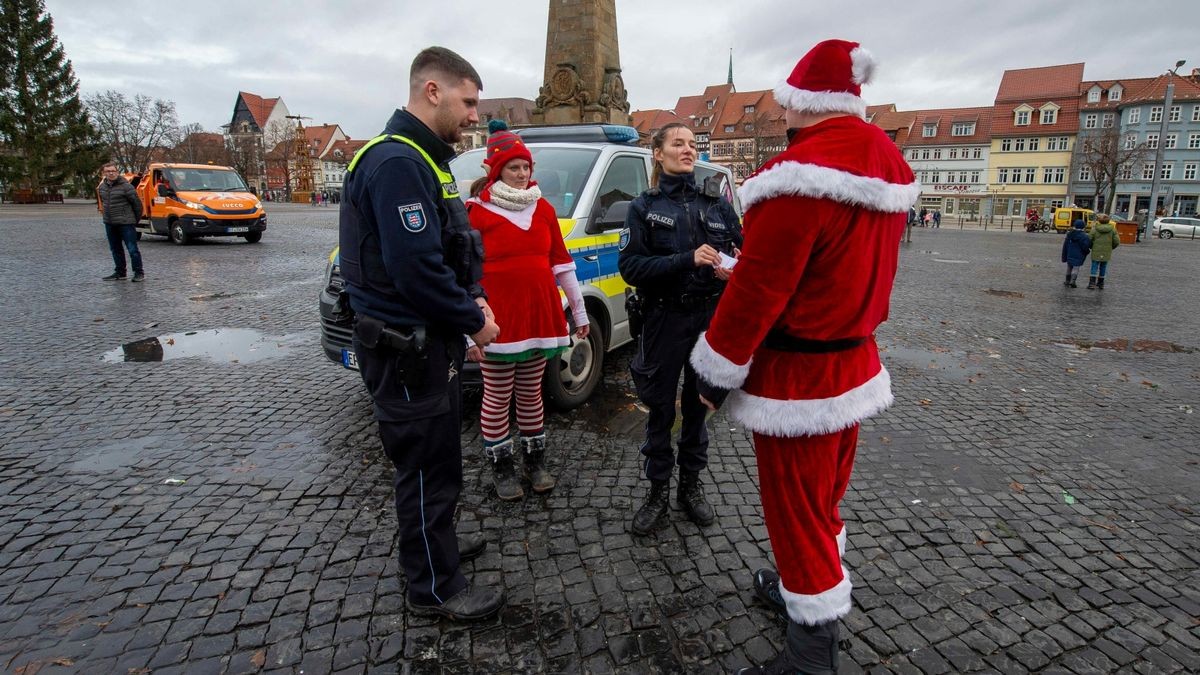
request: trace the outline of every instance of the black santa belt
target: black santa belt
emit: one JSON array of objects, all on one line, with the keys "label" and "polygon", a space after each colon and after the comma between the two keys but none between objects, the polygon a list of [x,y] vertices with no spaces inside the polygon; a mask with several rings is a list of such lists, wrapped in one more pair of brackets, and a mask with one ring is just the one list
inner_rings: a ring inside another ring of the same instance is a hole
[{"label": "black santa belt", "polygon": [[762,343],[763,347],[777,351],[804,353],[833,353],[852,349],[864,343],[869,338],[848,338],[832,340],[814,340],[796,337],[776,328],[770,331]]}]

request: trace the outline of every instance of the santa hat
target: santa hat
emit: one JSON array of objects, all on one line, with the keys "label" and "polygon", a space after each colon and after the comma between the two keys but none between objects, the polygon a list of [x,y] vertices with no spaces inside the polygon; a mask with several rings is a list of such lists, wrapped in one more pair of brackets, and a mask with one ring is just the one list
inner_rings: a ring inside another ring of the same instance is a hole
[{"label": "santa hat", "polygon": [[533,164],[531,153],[520,137],[508,130],[507,124],[502,120],[493,119],[488,123],[489,135],[487,141],[486,156],[482,163],[488,168],[488,185],[499,180],[500,172],[506,164],[515,159],[524,159]]},{"label": "santa hat", "polygon": [[869,83],[876,64],[874,57],[857,43],[841,40],[826,40],[813,47],[796,65],[789,77],[775,88],[774,95],[778,103],[784,107],[795,111],[812,113],[839,112],[851,113],[865,118],[866,104],[861,97],[861,85]]}]

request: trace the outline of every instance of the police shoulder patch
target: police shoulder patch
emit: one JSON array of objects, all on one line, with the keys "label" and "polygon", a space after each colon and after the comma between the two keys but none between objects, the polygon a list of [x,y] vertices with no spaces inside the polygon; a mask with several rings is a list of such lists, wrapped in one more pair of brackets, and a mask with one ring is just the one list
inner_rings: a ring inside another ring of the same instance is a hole
[{"label": "police shoulder patch", "polygon": [[427,222],[426,216],[424,213],[422,204],[418,202],[413,204],[403,205],[398,207],[400,217],[406,230],[413,233],[419,233],[425,229]]},{"label": "police shoulder patch", "polygon": [[627,228],[620,230],[618,245],[618,250],[624,250],[628,244],[630,240],[630,230]]}]

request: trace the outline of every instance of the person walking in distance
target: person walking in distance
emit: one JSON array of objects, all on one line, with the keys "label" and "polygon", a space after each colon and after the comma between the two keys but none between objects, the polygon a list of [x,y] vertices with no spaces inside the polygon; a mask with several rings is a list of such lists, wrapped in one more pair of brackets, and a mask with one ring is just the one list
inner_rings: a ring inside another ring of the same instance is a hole
[{"label": "person walking in distance", "polygon": [[643,470],[650,483],[650,493],[633,518],[631,531],[642,536],[667,523],[670,481],[676,459],[671,442],[679,380],[683,376],[681,400],[682,425],[678,446],[679,481],[676,501],[694,523],[706,527],[714,521],[713,510],[704,497],[700,475],[707,466],[708,435],[705,426],[705,409],[698,398],[695,373],[687,361],[687,353],[708,324],[742,242],[740,219],[730,203],[722,198],[715,180],[697,185],[693,171],[697,155],[694,133],[683,124],[671,123],[658,130],[651,138],[654,166],[651,187],[631,202],[620,238],[618,268],[625,281],[636,286],[638,295],[643,298],[645,313],[637,352],[629,366],[638,395],[649,410],[641,452],[645,458]]},{"label": "person walking in distance", "polygon": [[129,252],[129,260],[133,269],[133,282],[142,282],[144,278],[143,262],[138,245],[136,225],[143,213],[143,205],[135,189],[120,173],[116,164],[110,161],[102,166],[103,179],[97,187],[98,209],[101,213],[114,266],[114,272],[102,279],[107,280],[124,280],[127,274],[125,250]]},{"label": "person walking in distance", "polygon": [[1073,288],[1078,287],[1076,282],[1079,271],[1087,257],[1091,247],[1091,240],[1084,230],[1085,225],[1083,219],[1077,219],[1072,225],[1072,229],[1066,235],[1062,250],[1062,261],[1068,265],[1064,285]]},{"label": "person walking in distance", "polygon": [[1098,222],[1090,232],[1092,261],[1088,289],[1104,290],[1106,273],[1114,249],[1120,245],[1119,237],[1111,220],[1107,214],[1099,214],[1097,218]]},{"label": "person walking in distance", "polygon": [[514,441],[510,432],[510,411],[515,392],[521,463],[534,493],[548,493],[557,483],[545,466],[546,441],[542,384],[547,362],[552,362],[571,345],[567,323],[563,314],[558,288],[562,288],[572,312],[576,338],[585,339],[589,332],[589,319],[575,272],[576,266],[565,246],[555,210],[533,180],[533,158],[527,146],[500,120],[491,120],[484,164],[489,173],[473,182],[467,208],[472,226],[481,233],[487,257],[484,263],[482,284],[504,336],[486,347],[469,349],[468,357],[481,363],[483,390],[480,418],[485,453],[492,465],[496,492],[501,501],[519,500],[525,494],[516,472]]},{"label": "person walking in distance", "polygon": [[847,534],[837,506],[849,487],[860,421],[885,409],[893,401],[889,374],[880,362],[874,332],[887,316],[907,209],[921,189],[894,143],[878,128],[864,121],[865,103],[859,93],[874,71],[874,58],[857,43],[830,39],[809,50],[774,94],[785,110],[789,140],[786,149],[745,181],[739,193],[744,206],[746,239],[742,254],[707,332],[700,337],[691,355],[704,401],[715,409],[728,396],[729,416],[753,433],[764,515],[778,571],[758,570],[752,582],[760,598],[789,618],[784,649],[772,662],[743,673],[834,673],[838,667],[838,619],[851,611],[851,581],[843,560]]},{"label": "person walking in distance", "polygon": [[393,464],[400,562],[408,581],[407,604],[411,613],[466,621],[494,615],[504,604],[503,590],[469,583],[460,569],[460,562],[480,554],[486,543],[482,537],[456,539],[453,519],[462,485],[461,410],[461,374],[467,334],[477,347],[487,346],[500,334],[478,281],[482,275],[482,246],[477,233],[472,231],[448,164],[463,128],[477,124],[481,79],[473,67],[457,53],[441,47],[430,47],[419,52],[410,69],[408,107],[394,112],[381,135],[366,143],[347,167],[344,198],[339,211],[340,245],[339,263],[356,317],[352,344],[363,381],[374,402],[374,412],[385,453]]}]

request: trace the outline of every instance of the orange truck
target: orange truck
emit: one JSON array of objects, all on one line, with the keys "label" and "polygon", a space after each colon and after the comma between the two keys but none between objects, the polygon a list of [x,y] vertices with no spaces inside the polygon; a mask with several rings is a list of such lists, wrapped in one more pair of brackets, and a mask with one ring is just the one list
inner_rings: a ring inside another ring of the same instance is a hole
[{"label": "orange truck", "polygon": [[169,237],[175,244],[184,245],[198,237],[241,237],[251,244],[260,241],[266,228],[267,217],[261,201],[247,186],[244,179],[231,167],[202,164],[170,163],[151,163],[141,175],[130,178],[143,204],[143,216],[136,228],[140,234],[151,234]]}]

